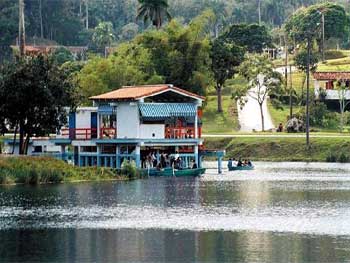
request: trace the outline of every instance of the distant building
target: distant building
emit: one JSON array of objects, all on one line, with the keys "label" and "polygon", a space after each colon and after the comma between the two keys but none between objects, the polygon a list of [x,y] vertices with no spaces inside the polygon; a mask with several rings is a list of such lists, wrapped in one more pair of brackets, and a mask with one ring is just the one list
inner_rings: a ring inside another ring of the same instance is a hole
[{"label": "distant building", "polygon": [[[337,82],[344,82],[346,86],[346,87],[350,88],[350,72],[317,72],[313,73],[314,81],[315,94],[317,98],[323,97],[321,99],[328,101],[337,100],[339,100],[339,95],[337,90],[335,89],[337,85]],[[350,90],[346,92],[346,99],[350,101]]]}]

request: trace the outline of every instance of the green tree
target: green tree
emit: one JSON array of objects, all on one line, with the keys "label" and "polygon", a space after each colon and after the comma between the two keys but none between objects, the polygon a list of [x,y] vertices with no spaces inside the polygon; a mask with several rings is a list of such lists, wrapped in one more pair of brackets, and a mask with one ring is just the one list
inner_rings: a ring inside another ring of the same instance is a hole
[{"label": "green tree", "polygon": [[97,27],[95,27],[92,37],[92,39],[95,44],[98,48],[105,48],[110,46],[111,44],[115,39],[115,37],[113,29],[113,24],[109,22],[100,22]]},{"label": "green tree", "polygon": [[240,46],[245,47],[247,51],[261,53],[265,47],[268,47],[272,45],[272,38],[269,34],[265,26],[261,26],[256,24],[233,24],[223,36],[226,40],[230,42]]},{"label": "green tree", "polygon": [[168,1],[166,0],[139,0],[139,2],[140,6],[139,6],[137,15],[137,19],[143,19],[144,23],[147,23],[147,21],[151,21],[152,25],[156,27],[158,29],[160,29],[163,24],[163,22],[166,18],[171,21],[171,16],[168,10]]},{"label": "green tree", "polygon": [[215,87],[217,94],[217,111],[222,113],[222,89],[227,79],[233,78],[234,74],[238,72],[238,67],[244,59],[244,49],[238,46],[231,43],[227,43],[221,38],[219,38],[214,40],[211,46],[210,56],[212,61],[211,65],[211,69],[216,83]]},{"label": "green tree", "polygon": [[339,107],[340,113],[340,124],[339,129],[340,127],[340,132],[343,132],[344,128],[345,116],[344,114],[347,107],[350,103],[350,101],[346,99],[348,97],[350,92],[349,87],[347,87],[345,82],[341,80],[337,81],[336,89],[338,94]]},{"label": "green tree", "polygon": [[325,24],[324,23],[325,30],[324,34],[325,39],[334,38],[343,38],[348,28],[349,19],[346,14],[344,7],[337,4],[327,2],[327,3],[318,4],[310,6],[306,8],[301,8],[296,11],[287,21],[285,25],[286,32],[289,32],[290,37],[300,43],[305,41],[309,37],[316,39],[319,44],[322,37],[321,31],[322,23],[321,19],[323,13]]},{"label": "green tree", "polygon": [[0,99],[2,101],[1,114],[5,120],[7,125],[14,129],[15,133],[19,130],[20,148],[20,154],[27,154],[29,140],[33,136],[47,136],[51,133],[57,131],[67,121],[65,106],[74,107],[76,102],[75,97],[75,89],[68,79],[67,73],[62,70],[49,58],[40,55],[36,57],[26,57],[14,63],[1,66]]},{"label": "green tree", "polygon": [[263,105],[266,101],[268,95],[273,92],[276,94],[276,91],[280,90],[282,84],[281,77],[280,73],[274,71],[274,68],[272,63],[266,56],[262,55],[247,55],[246,59],[240,67],[240,73],[248,82],[247,90],[249,95],[258,102],[260,110],[261,117],[262,131],[265,129],[264,124],[264,120]]}]

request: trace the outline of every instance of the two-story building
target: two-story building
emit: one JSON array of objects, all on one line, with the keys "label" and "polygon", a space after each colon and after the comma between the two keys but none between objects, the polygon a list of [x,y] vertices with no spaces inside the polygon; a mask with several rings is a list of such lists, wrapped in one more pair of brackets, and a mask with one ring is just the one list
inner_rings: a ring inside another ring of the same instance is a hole
[{"label": "two-story building", "polygon": [[201,133],[201,108],[204,97],[170,85],[163,85],[153,85],[126,87],[90,98],[93,102],[93,107],[78,107],[75,112],[70,113],[68,119],[68,126],[62,128],[58,135],[49,139],[50,144],[61,147],[58,156],[64,159],[70,158],[75,165],[82,166],[100,166],[120,168],[124,159],[135,160],[137,167],[142,167],[146,158],[151,154],[158,159],[163,155],[179,156],[188,167],[191,161],[200,164],[199,155],[199,149],[202,144]]}]

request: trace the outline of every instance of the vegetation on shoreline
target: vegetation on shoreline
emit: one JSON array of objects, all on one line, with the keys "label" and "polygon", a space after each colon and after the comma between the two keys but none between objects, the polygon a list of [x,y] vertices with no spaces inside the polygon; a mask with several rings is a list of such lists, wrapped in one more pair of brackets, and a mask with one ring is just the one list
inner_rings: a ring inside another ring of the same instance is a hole
[{"label": "vegetation on shoreline", "polygon": [[9,156],[7,157],[0,157],[0,184],[34,184],[57,183],[69,182],[86,181],[124,180],[127,180],[139,178],[141,177],[141,173],[129,165],[124,165],[121,170],[107,168],[89,167],[75,167],[62,161],[46,157],[15,157]]},{"label": "vegetation on shoreline", "polygon": [[207,138],[205,142],[206,147],[210,149],[226,149],[226,158],[232,157],[236,157],[248,158],[255,161],[294,161],[333,162],[337,161],[342,162],[346,162],[349,160],[350,144],[350,138],[311,138],[311,147],[309,151],[306,149],[305,142],[305,138],[281,138],[275,137],[271,138],[253,137],[246,138],[239,137],[235,138]]}]

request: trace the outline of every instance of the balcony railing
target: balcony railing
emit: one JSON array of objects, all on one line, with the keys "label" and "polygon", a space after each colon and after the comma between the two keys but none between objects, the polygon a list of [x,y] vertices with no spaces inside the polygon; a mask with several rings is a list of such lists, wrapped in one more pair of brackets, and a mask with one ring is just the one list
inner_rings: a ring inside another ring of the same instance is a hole
[{"label": "balcony railing", "polygon": [[[195,128],[193,127],[166,127],[165,130],[165,138],[170,139],[191,139],[195,138]],[[200,127],[198,130],[198,135],[196,136],[200,137],[201,132],[200,131]]]},{"label": "balcony railing", "polygon": [[[97,139],[98,137],[97,132],[98,128],[65,128],[61,130],[61,133],[62,137],[67,138],[74,140],[84,140]],[[115,138],[116,136],[116,129],[114,128],[100,128],[100,139],[104,139]]]}]

